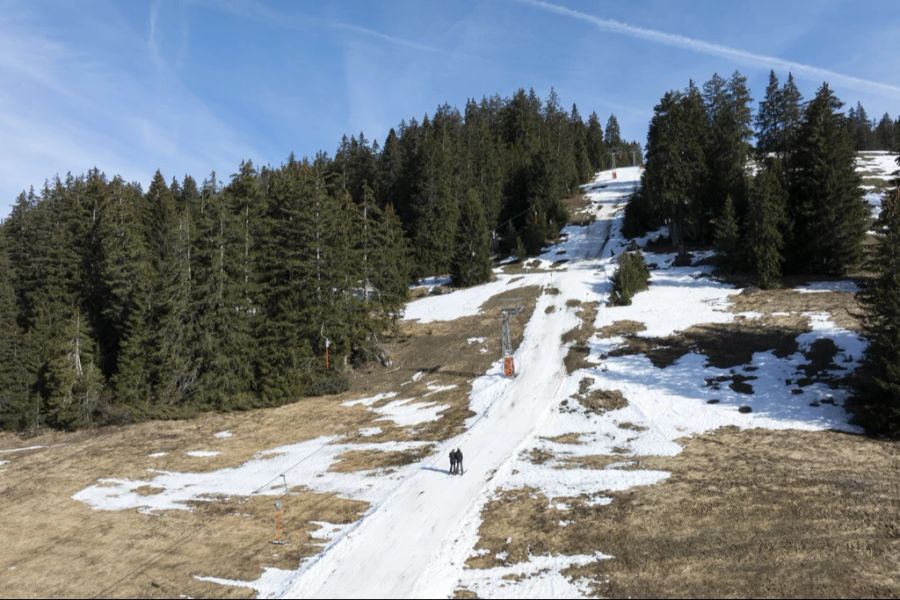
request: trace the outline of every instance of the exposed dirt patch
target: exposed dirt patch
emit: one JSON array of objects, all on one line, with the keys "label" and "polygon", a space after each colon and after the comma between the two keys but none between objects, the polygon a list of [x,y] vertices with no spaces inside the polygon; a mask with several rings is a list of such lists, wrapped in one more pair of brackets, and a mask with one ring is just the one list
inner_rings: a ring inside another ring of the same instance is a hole
[{"label": "exposed dirt patch", "polygon": [[757,319],[746,319],[724,324],[705,324],[694,326],[678,334],[664,338],[648,338],[636,336],[628,336],[624,345],[610,352],[611,356],[645,354],[657,368],[663,368],[669,366],[685,355],[692,352],[705,355],[708,359],[707,365],[719,368],[731,368],[751,362],[754,353],[772,350],[776,356],[783,358],[795,353],[799,348],[796,337],[810,330],[808,318],[800,315],[773,316],[767,315]]},{"label": "exposed dirt patch", "polygon": [[580,225],[587,223],[588,224],[594,220],[594,212],[592,209],[592,205],[586,195],[578,193],[564,198],[562,202],[569,216],[568,223]]},{"label": "exposed dirt patch", "polygon": [[599,306],[598,302],[583,303],[577,300],[569,300],[565,303],[568,308],[577,308],[577,314],[581,321],[579,325],[562,335],[561,339],[563,343],[571,344],[564,362],[569,375],[576,370],[591,366],[587,359],[590,353],[590,349],[587,343],[594,332],[593,323],[596,317]]},{"label": "exposed dirt patch", "polygon": [[328,471],[339,472],[353,472],[374,469],[384,469],[402,466],[421,460],[432,452],[434,446],[429,445],[411,450],[385,452],[352,450],[342,453],[330,467]]},{"label": "exposed dirt patch", "polygon": [[617,390],[607,390],[598,389],[574,396],[578,402],[588,411],[597,414],[601,414],[607,411],[618,410],[628,405],[627,401],[621,392]]},{"label": "exposed dirt patch", "polygon": [[[897,597],[900,593],[900,480],[900,448],[894,443],[832,432],[744,431],[729,428],[683,441],[686,449],[676,457],[640,459],[636,467],[670,471],[672,477],[661,483],[614,494],[612,505],[589,507],[582,498],[562,499],[571,509],[562,511],[533,489],[505,491],[486,506],[477,549],[488,549],[489,554],[468,559],[469,568],[485,568],[526,561],[529,555],[555,553],[571,555],[601,551],[615,558],[568,570],[569,575],[587,577],[595,581],[594,593],[604,597]],[[496,560],[496,552],[508,553],[504,562]],[[560,520],[572,523],[561,528]]]},{"label": "exposed dirt patch", "polygon": [[583,443],[581,440],[581,434],[573,433],[569,433],[549,438],[542,438],[555,443],[575,445],[579,445]]},{"label": "exposed dirt patch", "polygon": [[[848,292],[835,292],[801,293],[788,288],[783,289],[763,290],[750,288],[728,298],[732,304],[731,311],[735,313],[748,312],[756,312],[767,314],[785,312],[798,314],[804,312],[822,312],[829,313],[836,324],[841,327],[856,332],[862,332],[859,319],[863,311],[857,300],[856,295]],[[785,278],[785,284],[792,286],[804,284],[807,280]]]},{"label": "exposed dirt patch", "polygon": [[641,322],[629,320],[620,320],[596,330],[597,335],[602,338],[626,336],[632,336],[646,330],[646,326]]}]

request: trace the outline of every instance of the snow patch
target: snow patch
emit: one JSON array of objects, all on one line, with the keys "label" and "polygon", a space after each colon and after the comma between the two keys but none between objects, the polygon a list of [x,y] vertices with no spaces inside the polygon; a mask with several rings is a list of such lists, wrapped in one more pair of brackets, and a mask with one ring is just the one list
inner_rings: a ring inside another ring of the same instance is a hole
[{"label": "snow patch", "polygon": [[412,399],[404,399],[391,402],[373,410],[384,419],[390,420],[401,427],[416,425],[427,422],[438,420],[442,412],[447,409],[450,405],[435,403],[419,403]]},{"label": "snow patch", "polygon": [[397,392],[385,392],[372,396],[343,402],[341,406],[351,407],[357,405],[361,405],[369,407],[382,400],[392,398],[398,395]]},{"label": "snow patch", "polygon": [[465,570],[459,582],[460,586],[473,592],[480,598],[591,598],[590,582],[582,578],[570,578],[561,573],[568,568],[587,565],[613,557],[599,553],[593,555],[558,556],[530,556],[527,562],[488,569],[477,569]]},{"label": "snow patch", "polygon": [[5,449],[0,449],[0,454],[4,454],[15,453],[33,450],[46,448],[48,446],[40,445],[33,446],[19,448]]},{"label": "snow patch", "polygon": [[[97,510],[116,510],[136,509],[146,513],[168,510],[190,510],[189,502],[213,500],[217,497],[247,497],[253,495],[275,496],[284,494],[284,486],[280,474],[285,473],[288,487],[304,486],[318,492],[332,492],[344,497],[372,502],[381,499],[401,480],[417,467],[413,465],[398,468],[392,473],[371,477],[372,471],[348,473],[329,472],[330,465],[345,451],[352,450],[375,452],[402,451],[422,447],[426,442],[392,442],[380,444],[336,444],[334,435],[317,438],[257,453],[255,457],[239,466],[206,472],[159,472],[153,479],[141,480],[106,478],[74,494],[72,498],[88,505]],[[162,489],[157,493],[145,496],[134,491],[145,486]]]},{"label": "snow patch", "polygon": [[219,451],[195,450],[193,451],[187,451],[185,454],[188,456],[198,458],[205,458],[217,456],[223,454]]}]

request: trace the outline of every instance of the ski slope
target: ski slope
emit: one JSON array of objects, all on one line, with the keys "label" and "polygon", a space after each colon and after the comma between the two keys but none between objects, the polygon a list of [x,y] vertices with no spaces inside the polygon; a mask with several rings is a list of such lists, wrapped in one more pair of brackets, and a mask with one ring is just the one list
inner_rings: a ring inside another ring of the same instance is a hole
[{"label": "ski slope", "polygon": [[[515,357],[519,373],[514,379],[501,378],[499,362],[473,385],[471,404],[477,414],[465,434],[442,445],[434,458],[400,484],[380,505],[371,509],[356,528],[298,571],[281,590],[268,591],[284,597],[445,597],[453,594],[465,561],[477,537],[480,511],[496,481],[507,478],[518,449],[530,440],[542,422],[548,418],[567,377],[563,361],[567,349],[560,337],[580,322],[574,312],[565,308],[566,299],[589,299],[605,271],[595,269],[609,239],[615,216],[639,180],[639,168],[619,169],[619,178],[598,204],[598,219],[591,225],[571,231],[565,247],[570,263],[565,271],[528,275],[528,286],[537,283],[569,290],[568,295],[541,295]],[[457,478],[448,474],[449,451],[457,446],[463,449],[465,474]],[[552,304],[557,309],[548,314],[544,311]]]},{"label": "ski slope", "polygon": [[[486,299],[513,287],[538,285],[543,288],[515,356],[518,374],[514,379],[502,378],[500,361],[473,382],[468,404],[474,415],[461,435],[437,446],[428,459],[391,471],[334,472],[329,467],[345,450],[392,451],[417,447],[427,442],[347,443],[327,436],[261,452],[241,466],[196,473],[159,472],[150,480],[104,479],[72,496],[98,510],[187,510],[190,502],[225,496],[279,495],[283,490],[279,472],[288,474],[283,487],[298,485],[368,502],[369,510],[352,525],[323,524],[314,537],[328,539],[321,551],[292,570],[267,568],[256,581],[244,581],[197,575],[199,580],[254,589],[261,597],[450,597],[461,587],[484,597],[573,597],[591,595],[587,580],[565,576],[566,568],[611,558],[601,553],[569,556],[530,555],[527,561],[484,570],[465,568],[478,543],[484,505],[500,490],[530,488],[545,495],[558,510],[566,510],[566,498],[582,497],[590,507],[611,503],[608,492],[664,481],[669,472],[624,467],[628,460],[613,462],[603,469],[560,468],[562,459],[580,456],[672,456],[682,451],[677,439],[722,427],[853,431],[842,405],[846,392],[820,382],[790,391],[785,383],[796,379],[806,360],[801,351],[786,357],[758,351],[742,369],[752,376],[752,394],[707,384],[710,377],[728,379],[735,372],[711,367],[703,355],[691,352],[668,367],[658,368],[644,355],[607,356],[623,339],[596,335],[589,340],[589,366],[567,374],[564,359],[570,347],[561,337],[580,324],[577,302],[601,302],[593,327],[600,328],[622,320],[641,323],[640,336],[663,337],[698,324],[732,322],[735,318],[754,319],[761,315],[730,312],[730,298],[742,290],[710,277],[710,266],[674,267],[674,256],[643,251],[651,270],[651,286],[626,307],[603,307],[617,255],[628,246],[621,233],[621,212],[640,175],[639,168],[625,168],[614,181],[610,172],[602,172],[585,188],[596,220],[586,226],[568,226],[560,243],[549,248],[521,275],[500,274],[490,283],[408,303],[405,318],[422,322],[447,321],[478,313]],[[865,345],[861,337],[837,326],[827,314],[804,312],[811,329],[796,339],[802,351],[819,339],[831,339],[838,350],[836,376],[859,365]],[[344,402],[348,406],[360,404],[402,427],[440,418],[443,404],[413,402],[398,390]],[[589,379],[591,389],[620,390],[629,401],[625,407],[598,414],[561,408]],[[811,282],[795,291],[810,294],[855,291],[851,281]],[[450,450],[460,447],[464,454],[465,475],[448,474]],[[527,458],[535,449],[553,457],[537,465]],[[553,441],[563,435],[579,437],[576,444]],[[425,397],[444,388],[428,382]],[[359,431],[364,438],[381,432],[377,427]],[[147,496],[136,491],[147,486],[161,490]],[[410,381],[427,376],[421,370]]]}]

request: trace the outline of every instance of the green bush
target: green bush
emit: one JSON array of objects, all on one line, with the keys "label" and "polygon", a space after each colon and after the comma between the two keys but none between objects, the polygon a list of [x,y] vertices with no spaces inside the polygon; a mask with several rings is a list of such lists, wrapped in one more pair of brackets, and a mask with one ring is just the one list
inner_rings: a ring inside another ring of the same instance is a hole
[{"label": "green bush", "polygon": [[634,252],[625,252],[618,257],[618,269],[611,279],[614,287],[610,297],[610,304],[615,305],[630,305],[632,296],[636,293],[647,289],[650,275],[648,268],[640,251]]}]

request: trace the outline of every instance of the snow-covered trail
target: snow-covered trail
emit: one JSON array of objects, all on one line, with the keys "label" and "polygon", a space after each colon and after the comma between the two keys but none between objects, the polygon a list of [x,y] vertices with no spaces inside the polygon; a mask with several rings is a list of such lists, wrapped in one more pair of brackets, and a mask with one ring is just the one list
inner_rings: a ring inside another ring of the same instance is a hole
[{"label": "snow-covered trail", "polygon": [[[452,595],[461,570],[477,536],[480,511],[496,481],[506,478],[518,449],[528,442],[551,413],[567,375],[563,361],[567,348],[560,336],[580,323],[574,309],[565,307],[568,299],[586,300],[596,295],[596,284],[607,275],[599,268],[617,211],[637,182],[638,169],[622,169],[613,191],[603,193],[597,220],[586,228],[571,228],[566,250],[568,269],[529,275],[529,283],[556,287],[564,293],[541,295],[515,357],[519,375],[513,379],[501,378],[499,364],[473,384],[472,407],[478,413],[464,434],[443,444],[437,454],[397,487],[383,502],[372,508],[356,527],[295,573],[278,595],[291,597],[436,597]],[[448,475],[450,449],[460,446],[464,453],[465,475],[457,477]]]}]

